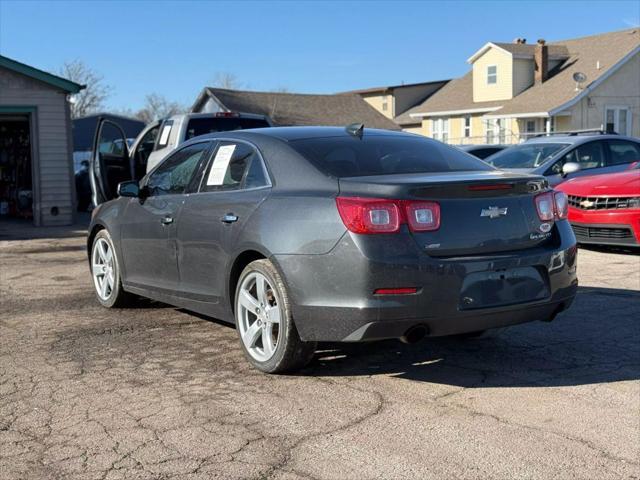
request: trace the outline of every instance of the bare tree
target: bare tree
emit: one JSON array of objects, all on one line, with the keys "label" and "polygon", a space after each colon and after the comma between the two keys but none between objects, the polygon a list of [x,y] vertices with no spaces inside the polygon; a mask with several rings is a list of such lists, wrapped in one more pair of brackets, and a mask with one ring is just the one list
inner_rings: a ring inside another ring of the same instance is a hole
[{"label": "bare tree", "polygon": [[134,115],[139,119],[147,123],[163,118],[188,111],[189,108],[174,101],[170,101],[160,94],[153,93],[146,96],[144,106]]},{"label": "bare tree", "polygon": [[214,77],[212,82],[213,86],[221,88],[230,89],[237,89],[242,88],[242,85],[235,74],[227,72],[217,72]]},{"label": "bare tree", "polygon": [[98,111],[104,107],[104,101],[110,96],[112,89],[110,86],[104,84],[103,76],[98,73],[90,67],[80,60],[76,60],[65,62],[60,71],[61,76],[81,85],[87,85],[84,89],[75,94],[70,105],[71,113],[72,118],[82,117]]}]

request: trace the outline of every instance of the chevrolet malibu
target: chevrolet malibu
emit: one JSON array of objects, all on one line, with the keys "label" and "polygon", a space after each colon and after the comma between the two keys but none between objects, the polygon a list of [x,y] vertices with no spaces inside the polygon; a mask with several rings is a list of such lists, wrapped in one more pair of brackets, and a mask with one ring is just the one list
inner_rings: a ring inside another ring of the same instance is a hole
[{"label": "chevrolet malibu", "polygon": [[[566,194],[552,191],[544,177],[500,171],[457,149],[429,139],[409,134],[365,129],[360,124],[347,127],[291,127],[219,133],[197,137],[181,146],[142,178],[111,186],[119,195],[94,209],[88,240],[88,253],[97,300],[106,307],[123,307],[139,295],[235,323],[245,358],[261,371],[274,373],[299,369],[311,359],[318,341],[354,342],[398,338],[411,343],[426,336],[471,335],[490,329],[538,320],[549,321],[571,304],[576,292],[576,240],[567,219]],[[98,181],[110,182],[107,174]]]}]

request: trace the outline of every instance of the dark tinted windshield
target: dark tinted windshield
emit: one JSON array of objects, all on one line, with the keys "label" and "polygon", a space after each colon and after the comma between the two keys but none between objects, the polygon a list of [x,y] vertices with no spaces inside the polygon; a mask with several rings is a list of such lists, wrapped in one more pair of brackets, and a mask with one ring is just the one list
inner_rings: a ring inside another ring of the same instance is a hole
[{"label": "dark tinted windshield", "polygon": [[269,127],[267,121],[262,119],[242,118],[235,118],[196,118],[190,119],[187,127],[186,140],[190,139],[194,137],[210,133],[245,129]]},{"label": "dark tinted windshield", "polygon": [[487,158],[486,162],[498,168],[535,168],[545,163],[554,154],[567,146],[567,144],[561,143],[524,143],[526,144],[517,145],[501,151]]},{"label": "dark tinted windshield", "polygon": [[492,170],[487,164],[459,150],[434,140],[424,138],[405,136],[365,136],[361,139],[357,137],[332,137],[305,139],[289,142],[292,147],[315,165],[321,171],[338,178],[343,177],[394,174]]}]

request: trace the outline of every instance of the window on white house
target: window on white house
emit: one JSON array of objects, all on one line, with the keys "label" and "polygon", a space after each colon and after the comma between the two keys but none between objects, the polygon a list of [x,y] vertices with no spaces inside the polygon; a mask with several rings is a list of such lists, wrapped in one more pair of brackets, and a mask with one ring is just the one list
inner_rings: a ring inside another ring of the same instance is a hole
[{"label": "window on white house", "polygon": [[609,132],[613,132],[624,135],[629,135],[629,107],[606,107],[605,112],[605,131]]},{"label": "window on white house", "polygon": [[497,82],[497,66],[493,65],[487,67],[487,84],[496,84]]},{"label": "window on white house", "polygon": [[464,124],[463,133],[465,138],[467,138],[471,137],[471,117],[466,115],[463,119]]},{"label": "window on white house", "polygon": [[384,101],[382,104],[382,109],[383,111],[387,111],[388,109],[388,105],[387,101]]},{"label": "window on white house", "polygon": [[432,135],[434,139],[439,140],[446,143],[449,137],[449,119],[447,118],[432,119]]}]

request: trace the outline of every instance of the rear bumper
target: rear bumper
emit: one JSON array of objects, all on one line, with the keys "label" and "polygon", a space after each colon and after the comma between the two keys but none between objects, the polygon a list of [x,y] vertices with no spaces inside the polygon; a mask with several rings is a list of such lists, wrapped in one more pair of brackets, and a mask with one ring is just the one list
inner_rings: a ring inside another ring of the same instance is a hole
[{"label": "rear bumper", "polygon": [[[549,320],[571,304],[577,289],[575,237],[567,221],[556,222],[555,245],[492,255],[441,258],[431,257],[419,251],[411,238],[378,236],[364,240],[358,236],[347,234],[330,253],[323,255],[276,255],[274,259],[289,286],[293,315],[302,340],[333,341],[361,341],[400,337],[410,328],[417,325],[425,325],[430,336],[451,335],[538,320]],[[493,292],[486,288],[491,285],[501,285],[499,280],[486,281],[481,287],[469,286],[469,279],[528,269],[541,273],[538,291],[530,298],[526,297],[528,284],[517,286],[522,279],[516,279]],[[496,298],[498,306],[471,308],[462,301],[467,293],[480,291],[487,298]],[[379,297],[373,294],[376,288],[419,287],[418,294]],[[508,303],[510,294],[514,294],[514,303]],[[518,300],[518,295],[525,295],[526,301]],[[501,296],[501,289],[509,293]]]},{"label": "rear bumper", "polygon": [[578,242],[577,243],[628,246],[640,246],[640,210],[635,209],[631,210],[615,211],[610,210],[588,211],[570,208],[569,218]]}]

